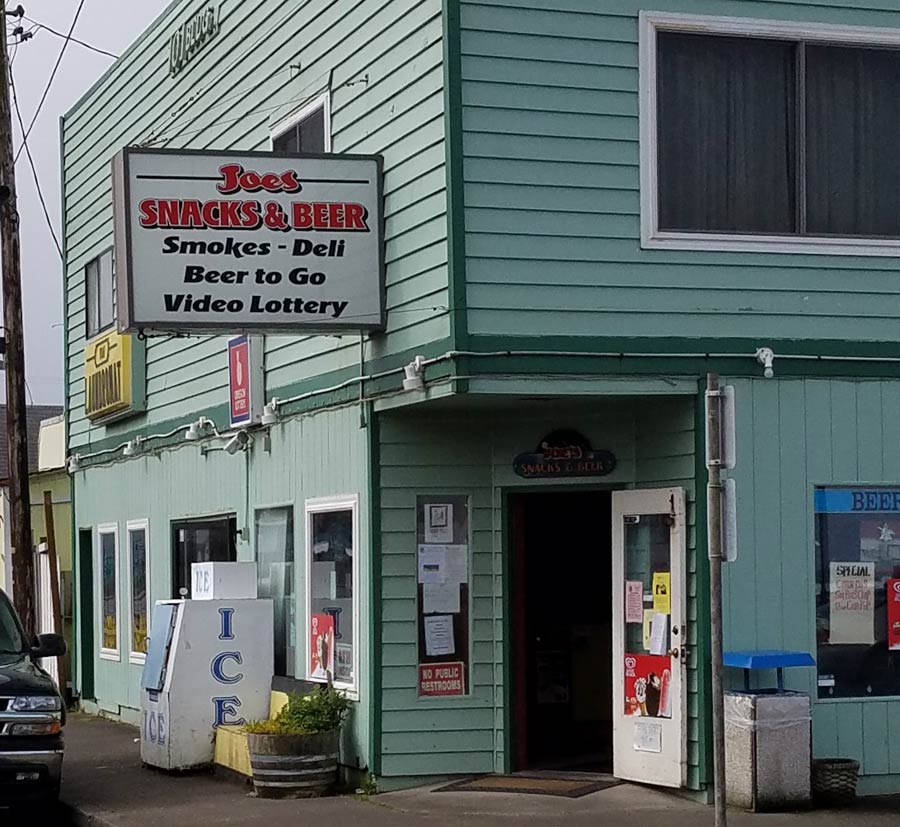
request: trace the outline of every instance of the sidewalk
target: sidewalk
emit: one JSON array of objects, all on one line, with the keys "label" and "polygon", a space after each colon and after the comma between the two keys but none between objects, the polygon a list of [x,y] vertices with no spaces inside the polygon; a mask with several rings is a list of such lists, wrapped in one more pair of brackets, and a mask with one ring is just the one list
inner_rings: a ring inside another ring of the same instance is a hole
[{"label": "sidewalk", "polygon": [[[293,827],[299,823],[328,825],[352,823],[357,827],[401,827],[415,825],[458,827],[459,823],[489,827],[513,827],[524,821],[535,827],[609,827],[654,824],[670,827],[702,827],[713,824],[712,809],[669,794],[625,784],[578,799],[490,793],[432,793],[426,788],[377,796],[366,801],[348,797],[294,801],[265,801],[250,796],[248,787],[208,775],[171,776],[141,767],[137,729],[81,715],[72,715],[66,730],[66,754],[62,796],[77,827],[208,827],[226,825]],[[900,801],[882,799],[869,801],[852,811],[767,815],[731,813],[728,822],[736,827],[780,827],[784,825],[885,827],[900,823]]]}]

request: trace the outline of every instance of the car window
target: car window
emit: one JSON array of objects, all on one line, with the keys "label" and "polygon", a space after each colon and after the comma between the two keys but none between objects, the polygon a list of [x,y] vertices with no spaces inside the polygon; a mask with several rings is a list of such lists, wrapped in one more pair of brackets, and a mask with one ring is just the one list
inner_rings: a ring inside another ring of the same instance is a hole
[{"label": "car window", "polygon": [[19,653],[23,651],[23,641],[19,627],[8,600],[0,593],[0,655]]}]

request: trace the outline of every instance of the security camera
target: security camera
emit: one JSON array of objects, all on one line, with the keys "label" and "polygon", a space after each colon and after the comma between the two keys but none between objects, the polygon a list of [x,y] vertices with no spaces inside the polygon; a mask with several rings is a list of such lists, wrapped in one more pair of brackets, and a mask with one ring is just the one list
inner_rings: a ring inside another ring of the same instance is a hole
[{"label": "security camera", "polygon": [[234,455],[240,450],[246,450],[246,449],[251,439],[247,433],[242,431],[234,435],[226,444],[224,450],[230,455]]}]

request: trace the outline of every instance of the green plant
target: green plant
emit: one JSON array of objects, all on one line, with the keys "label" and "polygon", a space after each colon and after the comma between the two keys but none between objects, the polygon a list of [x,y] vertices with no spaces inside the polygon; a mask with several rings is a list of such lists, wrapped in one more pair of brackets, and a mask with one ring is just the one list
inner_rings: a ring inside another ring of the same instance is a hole
[{"label": "green plant", "polygon": [[320,689],[308,695],[291,694],[286,705],[279,712],[274,719],[251,722],[245,726],[246,731],[252,734],[313,734],[331,731],[339,728],[350,709],[351,703],[342,693],[330,687]]}]

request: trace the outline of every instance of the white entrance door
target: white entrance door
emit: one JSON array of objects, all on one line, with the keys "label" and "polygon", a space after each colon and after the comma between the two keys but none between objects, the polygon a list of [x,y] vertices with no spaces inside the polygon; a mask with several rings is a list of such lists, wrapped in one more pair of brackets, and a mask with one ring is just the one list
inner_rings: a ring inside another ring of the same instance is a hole
[{"label": "white entrance door", "polygon": [[687,751],[686,694],[686,549],[685,496],[682,488],[614,492],[612,503],[613,533],[613,647],[614,705],[613,709],[614,775],[619,778],[666,787],[682,787],[686,781]]}]

